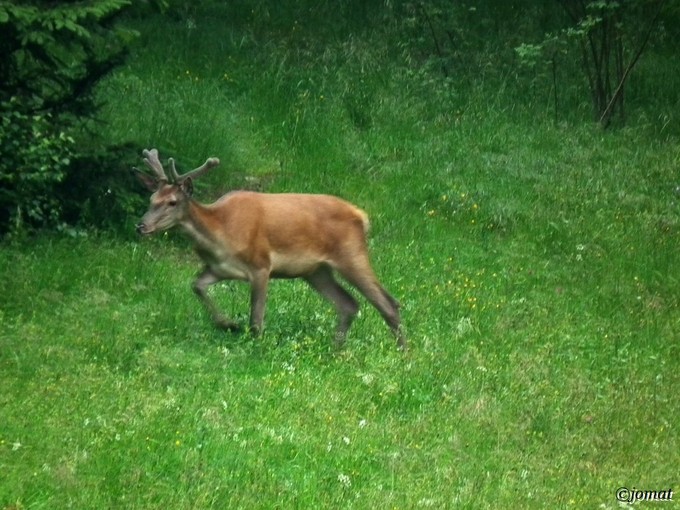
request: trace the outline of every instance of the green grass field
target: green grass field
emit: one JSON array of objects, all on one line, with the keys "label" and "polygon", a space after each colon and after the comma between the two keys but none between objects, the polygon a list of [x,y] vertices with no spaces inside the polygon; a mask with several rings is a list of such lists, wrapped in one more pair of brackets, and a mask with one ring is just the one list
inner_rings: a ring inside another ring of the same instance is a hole
[{"label": "green grass field", "polygon": [[[616,489],[680,490],[680,346],[680,140],[655,123],[633,115],[628,127],[610,133],[575,121],[558,124],[505,92],[453,90],[425,73],[414,73],[384,46],[361,38],[342,40],[317,53],[246,33],[235,35],[215,21],[197,21],[198,27],[137,21],[142,40],[129,64],[100,87],[109,142],[139,141],[139,151],[154,146],[186,169],[217,155],[223,164],[197,187],[198,200],[209,202],[233,187],[337,194],[365,208],[372,220],[370,248],[378,277],[400,302],[411,351],[401,354],[379,315],[364,301],[342,352],[333,349],[334,311],[300,281],[277,281],[271,284],[264,333],[259,339],[216,331],[189,288],[200,266],[187,241],[173,233],[148,240],[85,232],[72,236],[43,235],[0,245],[0,509],[122,508],[137,509],[417,508],[618,508]],[[211,291],[227,314],[247,323],[249,293],[245,283],[226,283]],[[675,508],[675,503],[645,502],[634,508]]]}]

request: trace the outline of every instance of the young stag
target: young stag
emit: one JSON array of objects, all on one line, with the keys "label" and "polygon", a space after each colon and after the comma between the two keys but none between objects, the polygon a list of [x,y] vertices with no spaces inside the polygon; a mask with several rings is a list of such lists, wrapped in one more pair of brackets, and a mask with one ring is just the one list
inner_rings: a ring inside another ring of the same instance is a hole
[{"label": "young stag", "polygon": [[369,262],[366,239],[369,222],[366,213],[350,203],[329,195],[297,194],[270,194],[245,191],[232,191],[210,205],[202,205],[192,198],[192,180],[217,166],[218,158],[210,158],[201,166],[181,176],[177,174],[173,159],[169,159],[170,180],[166,175],[156,149],[143,151],[145,164],[153,171],[154,177],[134,169],[141,182],[152,192],[150,207],[136,228],[140,234],[148,235],[179,225],[192,239],[205,267],[192,286],[218,327],[228,330],[239,329],[238,325],[221,314],[207,293],[208,286],[226,279],[247,280],[251,286],[250,326],[255,335],[262,330],[267,288],[270,278],[302,278],[335,306],[339,317],[335,338],[338,345],[342,345],[348,330],[358,310],[357,301],[334,279],[335,270],[361,292],[380,313],[396,337],[399,348],[406,349],[406,340],[400,325],[399,304],[379,283]]}]

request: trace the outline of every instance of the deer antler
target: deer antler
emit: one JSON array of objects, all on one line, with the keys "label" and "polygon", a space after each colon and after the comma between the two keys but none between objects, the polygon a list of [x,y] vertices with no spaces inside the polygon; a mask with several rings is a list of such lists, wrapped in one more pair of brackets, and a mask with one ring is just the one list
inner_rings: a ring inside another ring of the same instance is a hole
[{"label": "deer antler", "polygon": [[175,167],[175,163],[173,158],[169,158],[170,169],[170,173],[175,183],[180,183],[189,178],[195,179],[196,178],[219,165],[220,162],[218,158],[208,158],[205,163],[201,166],[181,175],[178,174]]},{"label": "deer antler", "polygon": [[[144,159],[144,163],[155,173],[158,179],[168,182],[168,179],[161,163],[158,156],[158,152],[156,148],[149,150],[143,150]],[[173,168],[174,171],[174,165]]]},{"label": "deer antler", "polygon": [[177,184],[180,184],[189,178],[195,178],[218,166],[220,162],[218,158],[208,158],[203,165],[184,174],[179,175],[176,170],[174,158],[169,158],[168,162],[170,166],[170,180],[166,175],[162,164],[159,158],[157,148],[149,150],[143,150],[144,162],[154,173],[158,180],[165,181],[166,183],[171,181]]}]

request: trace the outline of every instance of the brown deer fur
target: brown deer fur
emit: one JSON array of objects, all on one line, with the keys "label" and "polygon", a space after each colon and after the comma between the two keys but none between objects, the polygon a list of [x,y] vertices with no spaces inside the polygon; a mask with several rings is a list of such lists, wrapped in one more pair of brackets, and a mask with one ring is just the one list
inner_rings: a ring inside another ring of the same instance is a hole
[{"label": "brown deer fur", "polygon": [[267,288],[270,278],[302,278],[334,305],[339,317],[335,341],[341,345],[358,310],[358,303],[334,278],[335,271],[362,293],[379,312],[396,337],[400,348],[406,348],[406,340],[400,324],[399,304],[379,283],[369,262],[366,239],[369,223],[366,213],[352,204],[334,196],[306,194],[272,194],[244,191],[232,191],[210,205],[200,204],[192,198],[192,178],[218,165],[220,161],[212,157],[202,166],[181,176],[177,175],[173,161],[169,160],[174,183],[168,182],[156,150],[144,151],[145,162],[156,174],[155,178],[135,169],[139,178],[152,192],[150,208],[137,227],[138,233],[148,235],[177,225],[193,239],[195,247],[205,266],[192,287],[218,326],[228,330],[238,329],[238,325],[221,314],[207,293],[208,286],[226,279],[246,280],[251,283],[251,330],[257,334],[262,329]]}]

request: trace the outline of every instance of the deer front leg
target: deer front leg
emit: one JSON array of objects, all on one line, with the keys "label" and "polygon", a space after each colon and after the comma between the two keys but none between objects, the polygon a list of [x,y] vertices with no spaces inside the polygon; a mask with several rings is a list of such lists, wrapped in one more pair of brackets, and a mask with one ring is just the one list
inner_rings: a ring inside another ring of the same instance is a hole
[{"label": "deer front leg", "polygon": [[269,280],[269,272],[266,270],[258,270],[253,276],[251,282],[251,311],[250,324],[251,330],[254,335],[258,335],[262,332],[267,291]]},{"label": "deer front leg", "polygon": [[196,294],[208,311],[213,321],[218,328],[228,331],[236,331],[241,328],[237,323],[225,317],[217,308],[215,304],[209,296],[206,289],[211,285],[224,279],[214,274],[210,269],[206,268],[193,283],[193,289]]}]

